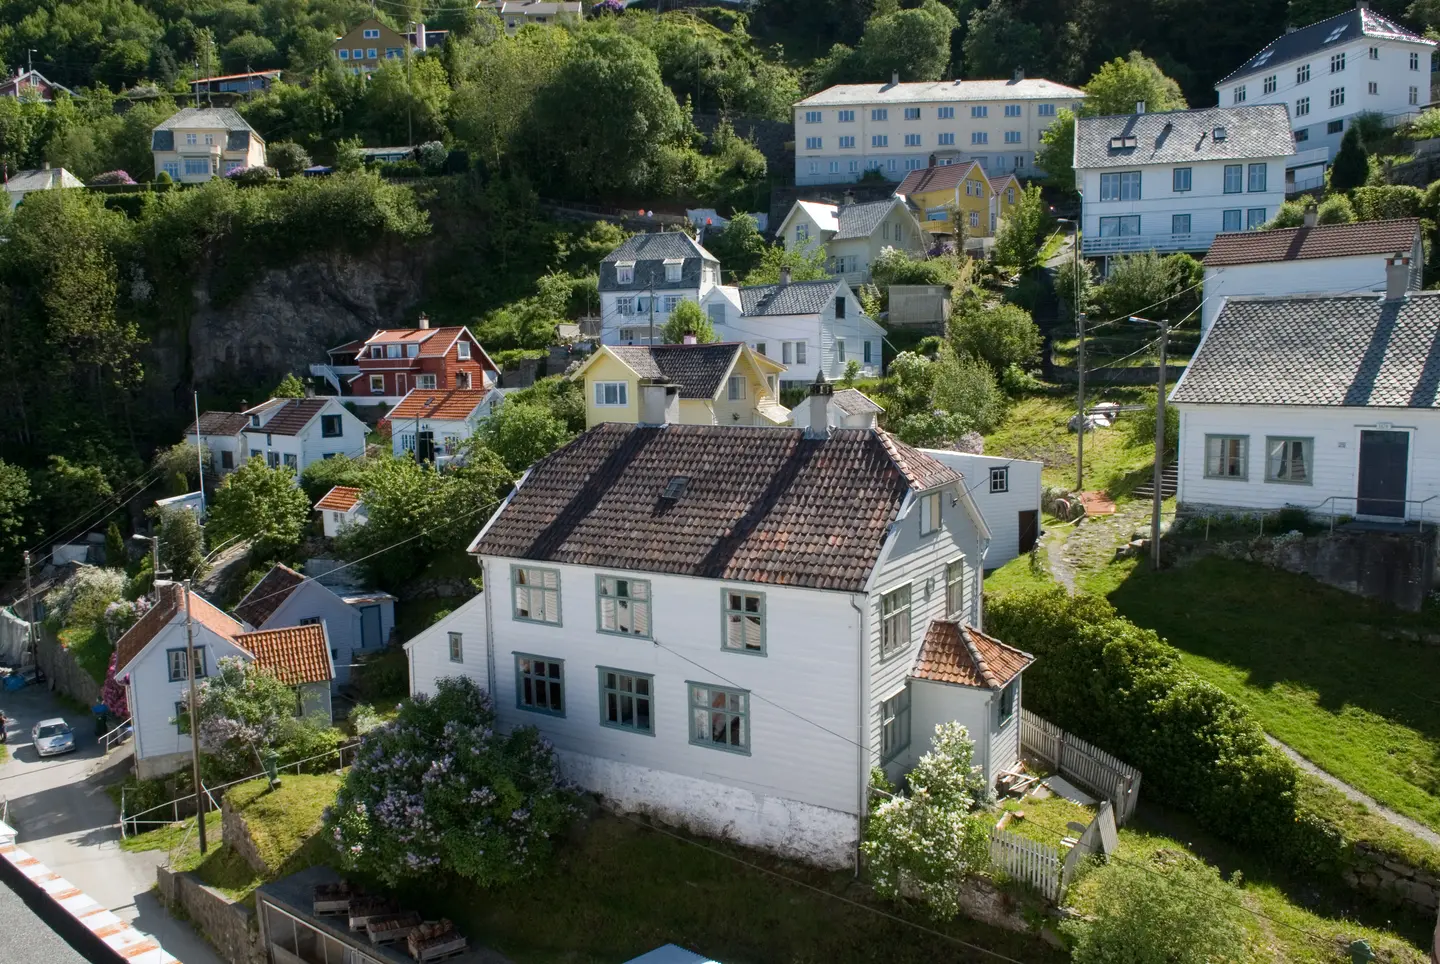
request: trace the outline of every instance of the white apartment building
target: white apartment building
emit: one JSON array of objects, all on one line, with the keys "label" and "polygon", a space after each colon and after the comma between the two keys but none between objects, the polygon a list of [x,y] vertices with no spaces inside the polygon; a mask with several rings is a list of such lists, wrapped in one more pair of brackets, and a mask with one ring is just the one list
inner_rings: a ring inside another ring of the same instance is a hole
[{"label": "white apartment building", "polygon": [[1286,110],[1279,104],[1149,113],[1139,104],[1140,113],[1077,118],[1074,156],[1076,180],[1082,194],[1082,251],[1085,256],[1104,256],[1153,250],[1159,252],[1204,252],[1219,232],[1258,228],[1275,215],[1285,196],[1285,163],[1294,150]]},{"label": "white apartment building", "polygon": [[928,167],[932,156],[941,164],[977,161],[989,172],[1032,175],[1040,136],[1061,109],[1075,109],[1086,95],[1080,90],[1045,80],[1027,79],[1018,71],[1011,80],[970,80],[900,83],[896,73],[889,84],[836,85],[795,103],[796,185],[815,185],[857,180],[868,168],[880,169],[888,179],[899,181],[910,171]]},{"label": "white apartment building", "polygon": [[1350,119],[1362,112],[1382,113],[1391,124],[1409,119],[1430,101],[1431,57],[1435,42],[1419,36],[1369,9],[1366,0],[1360,0],[1354,9],[1282,35],[1216,85],[1219,105],[1231,106],[1249,104],[1284,104],[1290,112],[1297,152],[1287,163],[1287,176],[1296,191],[1323,186],[1324,166],[1333,156]]}]

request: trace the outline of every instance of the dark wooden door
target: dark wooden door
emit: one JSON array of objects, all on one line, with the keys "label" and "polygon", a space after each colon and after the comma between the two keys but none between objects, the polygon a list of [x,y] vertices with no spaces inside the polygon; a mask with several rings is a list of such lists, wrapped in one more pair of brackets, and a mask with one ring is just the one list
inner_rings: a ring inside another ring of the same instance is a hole
[{"label": "dark wooden door", "polygon": [[1030,552],[1037,542],[1039,534],[1039,515],[1038,510],[1023,510],[1018,513],[1019,541],[1019,554],[1025,554]]},{"label": "dark wooden door", "polygon": [[416,447],[416,457],[419,462],[433,462],[435,454],[434,436],[432,431],[421,431],[417,436]]},{"label": "dark wooden door", "polygon": [[1361,430],[1357,493],[1357,515],[1397,518],[1405,518],[1409,433],[1401,431]]}]

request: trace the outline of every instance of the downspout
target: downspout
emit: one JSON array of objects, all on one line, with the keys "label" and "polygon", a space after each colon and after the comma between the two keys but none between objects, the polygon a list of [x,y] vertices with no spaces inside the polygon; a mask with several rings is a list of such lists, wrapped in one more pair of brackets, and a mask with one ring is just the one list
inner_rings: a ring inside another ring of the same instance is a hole
[{"label": "downspout", "polygon": [[974,581],[973,596],[976,601],[975,612],[975,628],[984,633],[983,577],[984,573],[984,561],[992,541],[991,536],[982,537],[980,542],[979,559],[980,564],[975,567],[975,571],[972,577]]},{"label": "downspout", "polygon": [[865,619],[865,610],[856,603],[855,595],[851,594],[849,601],[857,616],[857,736],[856,740],[858,776],[857,823],[857,837],[855,855],[855,877],[859,877],[861,868],[863,829],[867,806],[869,769],[867,763],[865,749],[866,742],[865,737],[867,710],[865,695],[866,658]]},{"label": "downspout", "polygon": [[487,676],[487,684],[486,689],[494,702],[494,689],[496,681],[495,647],[494,638],[494,621],[492,617],[492,600],[490,570],[483,558],[481,562],[482,576],[482,592],[485,596]]}]

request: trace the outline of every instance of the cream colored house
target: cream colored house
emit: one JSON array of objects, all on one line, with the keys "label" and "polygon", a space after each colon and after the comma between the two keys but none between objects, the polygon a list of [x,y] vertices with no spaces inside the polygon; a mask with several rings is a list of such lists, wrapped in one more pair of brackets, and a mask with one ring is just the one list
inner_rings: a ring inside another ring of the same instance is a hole
[{"label": "cream colored house", "polygon": [[[730,343],[637,346],[603,346],[572,376],[585,384],[587,428],[606,422],[641,424],[669,422],[697,425],[781,426],[790,423],[790,411],[779,404],[778,378],[785,368],[744,344]],[[665,405],[670,411],[644,412],[641,385],[666,385]]]},{"label": "cream colored house", "polygon": [[871,265],[885,247],[892,247],[918,255],[925,252],[930,242],[929,235],[901,198],[893,196],[880,201],[856,203],[847,192],[846,201],[839,205],[797,199],[777,232],[788,250],[812,250],[817,247],[825,249],[828,272],[852,284],[869,282]]},{"label": "cream colored house", "polygon": [[182,109],[157,125],[152,132],[155,177],[164,172],[174,181],[190,183],[203,182],[239,169],[264,165],[266,161],[265,142],[237,111],[231,108],[191,107]]},{"label": "cream colored house", "polygon": [[521,27],[532,24],[539,25],[554,24],[564,18],[583,19],[583,4],[577,0],[480,0],[476,7],[493,9],[500,17],[508,34],[514,35]]}]

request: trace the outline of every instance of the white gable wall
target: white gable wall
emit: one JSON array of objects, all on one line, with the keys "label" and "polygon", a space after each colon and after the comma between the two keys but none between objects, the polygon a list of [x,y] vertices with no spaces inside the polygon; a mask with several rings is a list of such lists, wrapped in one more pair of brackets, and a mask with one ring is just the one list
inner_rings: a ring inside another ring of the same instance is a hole
[{"label": "white gable wall", "polygon": [[352,650],[359,646],[361,629],[359,613],[326,587],[315,581],[308,581],[299,585],[281,604],[259,629],[272,629],[302,625],[302,620],[318,618],[325,624],[336,674],[330,688],[336,688],[343,683],[348,682],[353,655]]},{"label": "white gable wall", "polygon": [[[988,570],[1002,566],[1019,555],[1020,512],[1036,511],[1036,523],[1038,527],[1042,489],[1041,476],[1043,462],[964,453],[947,450],[921,449],[924,453],[961,473],[965,479],[965,486],[991,531],[992,540],[985,556],[984,566]],[[1004,468],[1009,489],[1002,491],[992,491],[991,469]]]},{"label": "white gable wall", "polygon": [[[409,663],[411,695],[434,694],[436,682],[443,677],[467,676],[483,689],[490,690],[486,642],[487,638],[486,595],[482,593],[467,601],[444,618],[428,627],[404,644]],[[457,662],[451,659],[450,633],[459,633],[461,661]]]},{"label": "white gable wall", "polygon": [[[1425,506],[1408,505],[1407,517],[1440,520],[1440,410],[1416,409],[1183,404],[1177,405],[1180,413],[1180,461],[1178,502],[1195,508],[1216,507],[1270,510],[1299,505],[1327,515],[1333,503],[1335,515],[1355,515],[1360,434],[1363,429],[1386,428],[1410,433],[1409,467],[1406,499],[1415,502],[1437,496]],[[1313,438],[1312,485],[1265,481],[1266,438],[1271,436]],[[1248,436],[1247,478],[1243,480],[1205,478],[1205,439],[1207,435]]]},{"label": "white gable wall", "polygon": [[[253,429],[247,430],[243,437],[247,450],[244,459],[257,454],[268,459],[271,453],[276,453],[280,464],[294,464],[297,477],[308,465],[329,455],[343,455],[358,459],[364,454],[366,429],[365,423],[345,409],[338,399],[331,398],[326,405],[299,434],[293,436],[268,433]],[[325,438],[322,432],[323,418],[327,415],[341,415],[342,436]]]},{"label": "white gable wall", "polygon": [[[742,341],[771,360],[786,366],[779,375],[779,383],[811,383],[819,369],[823,369],[828,379],[834,382],[843,376],[848,360],[853,359],[861,362],[863,373],[868,376],[878,375],[881,370],[884,329],[867,317],[852,291],[846,285],[839,285],[835,297],[843,295],[846,300],[846,319],[836,319],[833,297],[828,301],[824,310],[818,314],[745,316],[736,322],[717,327],[717,336],[723,341]],[[805,342],[805,363],[799,363],[792,343],[789,364],[785,362],[784,342]],[[845,361],[840,358],[838,340],[845,342]],[[864,362],[866,341],[870,343],[870,364]]]}]

